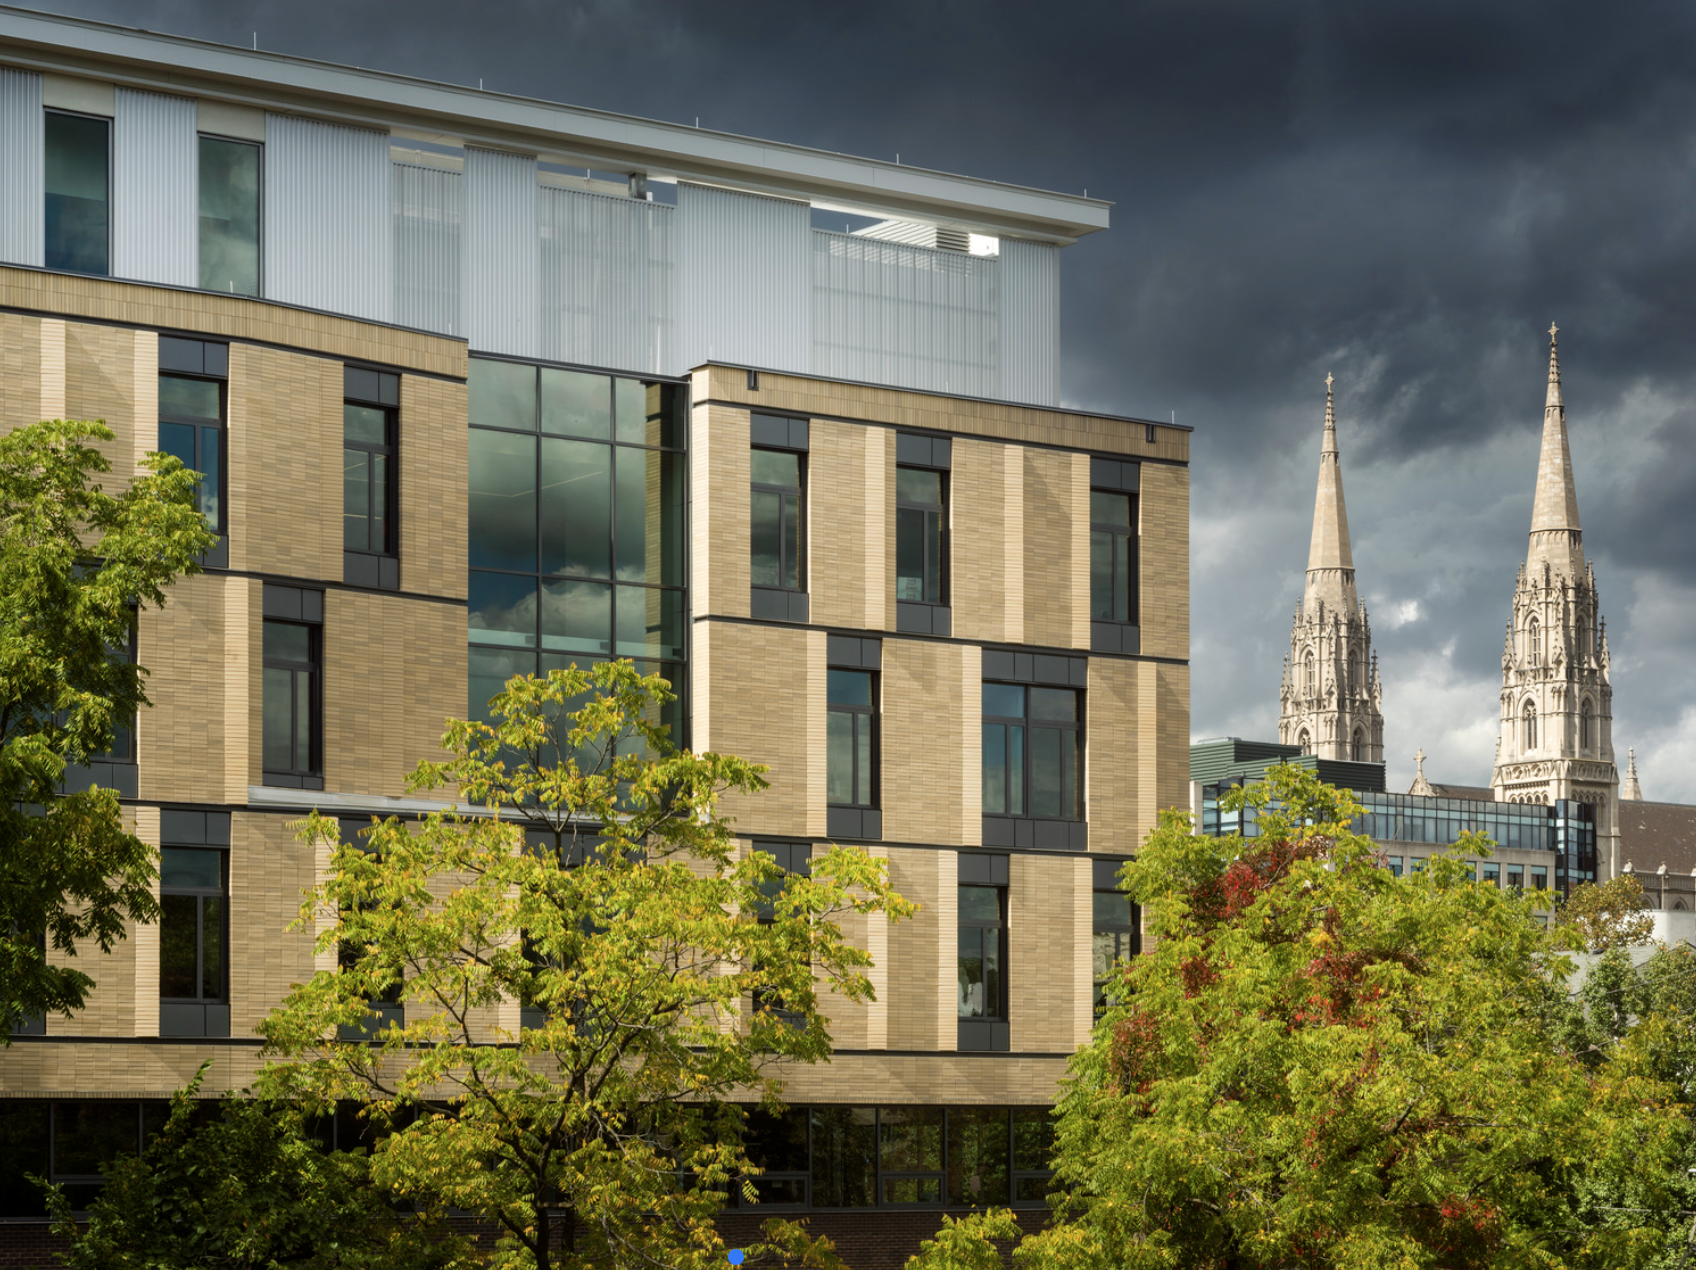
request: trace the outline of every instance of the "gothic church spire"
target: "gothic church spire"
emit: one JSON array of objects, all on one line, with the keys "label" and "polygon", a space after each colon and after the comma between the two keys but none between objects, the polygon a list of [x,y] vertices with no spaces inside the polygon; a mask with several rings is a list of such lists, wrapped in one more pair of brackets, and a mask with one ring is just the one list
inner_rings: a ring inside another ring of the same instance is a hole
[{"label": "gothic church spire", "polygon": [[1544,421],[1530,532],[1529,567],[1535,571],[1546,562],[1555,572],[1574,579],[1585,574],[1585,562],[1561,385],[1556,338],[1558,328],[1551,323],[1549,364]]},{"label": "gothic church spire", "polygon": [[1296,610],[1281,694],[1280,740],[1327,759],[1383,762],[1381,688],[1366,611],[1358,599],[1337,442],[1333,376],[1328,377],[1313,525],[1303,599]]}]

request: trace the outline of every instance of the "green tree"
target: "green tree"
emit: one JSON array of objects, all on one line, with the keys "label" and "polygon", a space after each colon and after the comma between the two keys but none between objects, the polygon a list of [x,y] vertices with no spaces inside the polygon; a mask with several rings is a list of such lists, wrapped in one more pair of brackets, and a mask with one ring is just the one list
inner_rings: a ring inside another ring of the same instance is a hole
[{"label": "green tree", "polygon": [[163,604],[165,588],[179,576],[198,571],[197,559],[216,542],[193,503],[197,476],[166,455],[148,454],[141,473],[119,494],[108,493],[99,480],[111,467],[94,444],[114,439],[103,423],[46,421],[0,436],[0,1046],[8,1043],[12,1027],[31,1015],[79,1010],[94,981],[74,966],[51,964],[49,948],[63,960],[91,944],[108,953],[131,921],[151,922],[158,912],[149,888],[155,874],[153,850],[123,829],[116,796],[105,789],[61,795],[66,768],[104,752],[145,702],[143,671],[126,656],[138,608]]},{"label": "green tree", "polygon": [[398,1211],[371,1183],[365,1152],[323,1151],[306,1130],[298,1107],[229,1094],[213,1105],[194,1100],[209,1061],[187,1088],[174,1095],[170,1117],[139,1156],[110,1163],[105,1187],[90,1206],[86,1223],[77,1222],[60,1187],[47,1188],[56,1228],[70,1243],[59,1259],[68,1270],[450,1270],[473,1265],[462,1242],[426,1216]]},{"label": "green tree", "polygon": [[1563,945],[1576,951],[1606,952],[1611,949],[1647,944],[1653,935],[1653,918],[1640,883],[1632,874],[1621,874],[1601,884],[1587,882],[1577,886],[1556,910],[1556,921]]},{"label": "green tree", "polygon": [[[1228,796],[1259,808],[1258,838],[1195,836],[1185,816],[1169,812],[1122,875],[1124,888],[1144,909],[1154,948],[1121,970],[1121,994],[1075,1059],[1058,1108],[1055,1224],[1023,1241],[1016,1255],[1024,1265],[1061,1268],[1416,1268],[1641,1266],[1655,1253],[1689,1133],[1643,1033],[1628,1032],[1610,1052],[1582,1059],[1557,1043],[1549,1009],[1571,967],[1533,916],[1534,900],[1473,882],[1464,856],[1488,854],[1487,844],[1471,836],[1432,858],[1427,871],[1398,879],[1377,863],[1375,844],[1348,829],[1358,811],[1349,796],[1292,767],[1273,767],[1266,783]],[[1631,1180],[1641,1211],[1591,1220],[1583,1188],[1600,1171]]]},{"label": "green tree", "polygon": [[[454,789],[473,811],[444,810],[411,827],[392,820],[364,831],[361,846],[337,843],[326,879],[308,896],[301,919],[343,963],[296,989],[262,1027],[273,1063],[264,1087],[286,1096],[359,1099],[396,1130],[376,1150],[374,1177],[403,1196],[419,1191],[499,1223],[505,1256],[521,1266],[720,1267],[725,1253],[710,1220],[749,1168],[740,1144],[744,1102],[777,1108],[782,1065],[828,1059],[830,1043],[820,990],[854,1001],[870,999],[869,956],[846,940],[839,921],[850,914],[903,917],[913,908],[890,889],[884,861],[840,847],[811,862],[811,875],[785,876],[767,854],[739,855],[719,799],[762,789],[761,768],[731,756],[679,751],[652,718],[668,689],[622,662],[511,680],[491,704],[493,723],[451,721],[442,746],[451,758],[418,766],[410,789]],[[392,1000],[399,984],[405,1023],[378,1029],[371,1044],[326,1040],[369,1021],[367,1001]],[[773,1250],[816,1259],[826,1251],[785,1222],[767,1224]],[[314,817],[302,825],[305,841],[335,839],[335,823]]]}]

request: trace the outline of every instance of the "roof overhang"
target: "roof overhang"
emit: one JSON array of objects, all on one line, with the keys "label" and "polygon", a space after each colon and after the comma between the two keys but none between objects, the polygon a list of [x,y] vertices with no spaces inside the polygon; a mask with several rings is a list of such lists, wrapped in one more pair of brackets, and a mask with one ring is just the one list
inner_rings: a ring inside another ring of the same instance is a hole
[{"label": "roof overhang", "polygon": [[986,234],[1065,244],[1109,226],[1109,202],[578,107],[0,6],[0,62],[45,72],[93,77],[130,88],[205,98],[385,131],[401,128],[453,137],[471,145],[541,155],[610,171],[634,171],[790,198],[828,201],[888,217],[934,221]]}]

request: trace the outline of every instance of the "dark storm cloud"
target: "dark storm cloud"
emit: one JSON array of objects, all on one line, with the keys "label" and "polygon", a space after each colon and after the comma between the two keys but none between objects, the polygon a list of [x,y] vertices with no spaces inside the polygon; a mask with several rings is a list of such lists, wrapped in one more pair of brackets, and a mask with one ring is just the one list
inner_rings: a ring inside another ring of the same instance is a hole
[{"label": "dark storm cloud", "polygon": [[1065,251],[1065,395],[1068,403],[1195,424],[1194,730],[1267,735],[1275,722],[1278,669],[1305,558],[1324,373],[1336,371],[1355,556],[1383,663],[1392,780],[1411,776],[1410,751],[1422,743],[1442,779],[1485,780],[1492,752],[1502,630],[1528,523],[1550,317],[1559,321],[1581,512],[1611,622],[1617,747],[1635,743],[1649,794],[1696,799],[1696,426],[1696,8],[1672,3],[1172,3],[1047,6],[988,4],[406,3],[63,0],[41,8],[236,43],[390,70],[704,126],[1114,199],[1113,229]]}]

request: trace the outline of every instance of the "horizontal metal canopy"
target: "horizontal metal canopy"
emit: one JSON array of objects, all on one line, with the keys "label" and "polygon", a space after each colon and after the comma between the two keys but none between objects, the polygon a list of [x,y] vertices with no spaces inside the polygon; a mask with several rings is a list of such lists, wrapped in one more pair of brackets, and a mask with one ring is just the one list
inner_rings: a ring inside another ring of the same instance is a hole
[{"label": "horizontal metal canopy", "polygon": [[138,89],[217,100],[369,128],[433,132],[471,144],[558,158],[607,171],[633,171],[797,199],[845,205],[873,215],[939,222],[986,234],[1062,244],[1109,226],[1109,202],[550,102],[0,6],[0,63],[46,72],[91,77]]}]

